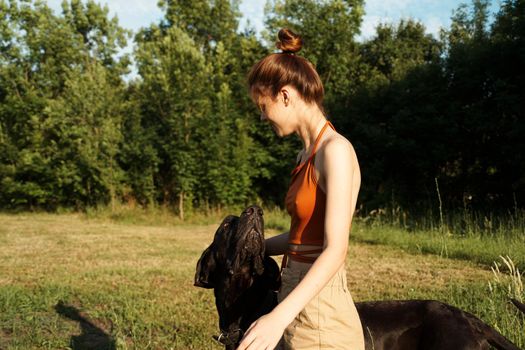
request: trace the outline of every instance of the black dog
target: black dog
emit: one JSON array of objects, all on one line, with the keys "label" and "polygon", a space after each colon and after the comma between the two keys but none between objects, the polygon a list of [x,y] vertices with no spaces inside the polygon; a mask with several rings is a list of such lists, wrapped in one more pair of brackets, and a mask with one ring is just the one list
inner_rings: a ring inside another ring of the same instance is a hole
[{"label": "black dog", "polygon": [[213,288],[219,317],[219,327],[222,333],[215,339],[225,345],[227,350],[235,349],[247,328],[261,316],[271,311],[277,303],[277,291],[280,286],[280,272],[277,263],[271,258],[265,255],[264,229],[261,208],[253,206],[246,209],[240,216],[229,216],[224,219],[215,234],[213,242],[204,252],[198,262],[195,278],[195,286],[206,288]]},{"label": "black dog", "polygon": [[[221,333],[216,339],[225,345],[227,350],[236,349],[244,332],[257,318],[271,311],[277,302],[276,293],[280,285],[279,269],[275,261],[264,254],[264,243],[262,210],[255,205],[245,210],[240,217],[228,216],[221,224],[215,234],[214,241],[204,252],[198,262],[195,278],[195,286],[214,289]],[[365,334],[365,345],[367,350],[488,350],[490,345],[502,350],[520,350],[516,346],[491,327],[473,315],[439,301],[427,300],[408,300],[404,301],[387,301],[357,302],[356,306]]]},{"label": "black dog", "polygon": [[366,349],[413,350],[429,349],[436,350],[442,349],[467,350],[490,350],[489,344],[499,350],[519,350],[519,348],[491,327],[473,315],[448,304],[432,300],[405,300],[403,301],[391,301],[357,302],[356,306],[365,332],[365,343]]}]

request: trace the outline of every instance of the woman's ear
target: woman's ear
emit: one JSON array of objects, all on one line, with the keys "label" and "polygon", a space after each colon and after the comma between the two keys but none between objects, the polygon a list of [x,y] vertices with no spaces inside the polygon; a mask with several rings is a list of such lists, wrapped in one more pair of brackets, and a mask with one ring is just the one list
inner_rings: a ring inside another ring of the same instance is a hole
[{"label": "woman's ear", "polygon": [[280,96],[286,108],[290,103],[290,96],[291,98],[290,89],[286,86],[280,89]]},{"label": "woman's ear", "polygon": [[279,95],[286,107],[296,103],[297,101],[301,99],[300,96],[299,92],[291,85],[286,85],[281,88]]}]

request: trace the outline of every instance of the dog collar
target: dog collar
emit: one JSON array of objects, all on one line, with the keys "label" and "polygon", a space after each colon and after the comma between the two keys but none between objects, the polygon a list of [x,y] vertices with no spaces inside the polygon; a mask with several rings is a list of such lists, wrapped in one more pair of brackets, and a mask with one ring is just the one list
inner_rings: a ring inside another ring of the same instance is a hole
[{"label": "dog collar", "polygon": [[229,332],[222,331],[220,335],[216,337],[213,338],[220,343],[224,345],[234,345],[241,339],[243,335],[243,331],[239,328]]}]

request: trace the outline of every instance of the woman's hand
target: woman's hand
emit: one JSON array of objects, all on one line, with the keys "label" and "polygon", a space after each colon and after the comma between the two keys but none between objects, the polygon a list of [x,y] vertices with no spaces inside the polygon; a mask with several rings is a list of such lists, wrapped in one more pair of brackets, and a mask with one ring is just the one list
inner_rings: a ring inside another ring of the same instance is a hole
[{"label": "woman's hand", "polygon": [[278,317],[275,313],[272,312],[262,316],[254,322],[251,325],[246,332],[237,350],[273,350],[277,345],[282,336],[287,325],[285,321]]}]

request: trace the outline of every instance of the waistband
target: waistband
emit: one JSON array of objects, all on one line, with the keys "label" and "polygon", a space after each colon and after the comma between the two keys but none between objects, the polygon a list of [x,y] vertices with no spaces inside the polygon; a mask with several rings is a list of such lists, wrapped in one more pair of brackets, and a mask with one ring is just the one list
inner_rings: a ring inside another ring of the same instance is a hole
[{"label": "waistband", "polygon": [[284,254],[281,267],[281,270],[285,267],[287,266],[288,258],[295,261],[308,263],[312,264],[318,258],[316,257],[307,256],[304,254],[323,253],[323,249],[320,245],[320,248],[298,251],[293,251],[289,250]]},{"label": "waistband", "polygon": [[[300,265],[302,266],[286,267],[283,269],[282,277],[282,283],[296,285],[300,282],[310,269],[310,266],[306,265]],[[325,287],[342,287],[348,291],[347,284],[346,268],[344,263],[341,266],[332,278],[327,283]]]}]

